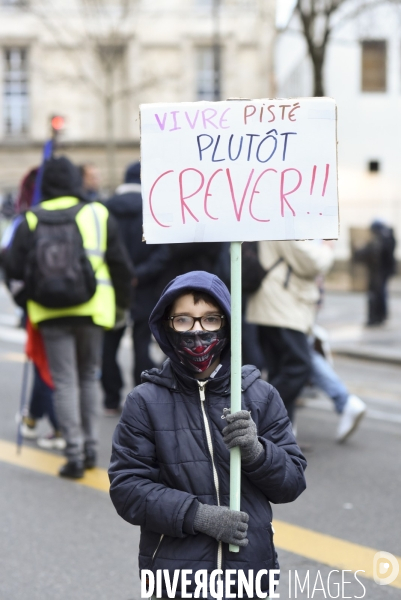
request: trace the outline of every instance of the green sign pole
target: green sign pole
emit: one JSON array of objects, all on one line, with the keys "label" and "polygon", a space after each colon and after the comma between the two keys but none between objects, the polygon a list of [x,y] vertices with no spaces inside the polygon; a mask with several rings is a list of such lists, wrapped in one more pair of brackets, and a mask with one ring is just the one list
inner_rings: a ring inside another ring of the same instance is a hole
[{"label": "green sign pole", "polygon": [[[242,346],[241,335],[242,313],[241,307],[242,299],[241,264],[241,242],[232,242],[231,245],[231,414],[241,410],[241,380]],[[230,509],[240,511],[241,481],[241,452],[239,447],[233,447],[230,452]],[[239,552],[239,547],[235,545],[229,544],[229,551],[234,552]]]}]

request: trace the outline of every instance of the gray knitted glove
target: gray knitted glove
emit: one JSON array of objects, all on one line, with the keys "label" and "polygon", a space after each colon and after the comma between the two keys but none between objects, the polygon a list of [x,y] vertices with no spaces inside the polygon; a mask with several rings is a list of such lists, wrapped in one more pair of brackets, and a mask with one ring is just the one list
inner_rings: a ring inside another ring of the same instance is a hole
[{"label": "gray knitted glove", "polygon": [[228,449],[237,446],[241,448],[242,463],[247,464],[252,463],[260,455],[263,450],[263,445],[258,441],[256,424],[253,421],[249,412],[244,409],[233,414],[226,414],[226,420],[228,424],[222,431],[224,441]]},{"label": "gray knitted glove", "polygon": [[244,512],[231,510],[227,507],[218,506],[199,503],[199,506],[194,521],[194,529],[211,537],[219,541],[243,547],[248,545],[247,533],[249,516]]}]

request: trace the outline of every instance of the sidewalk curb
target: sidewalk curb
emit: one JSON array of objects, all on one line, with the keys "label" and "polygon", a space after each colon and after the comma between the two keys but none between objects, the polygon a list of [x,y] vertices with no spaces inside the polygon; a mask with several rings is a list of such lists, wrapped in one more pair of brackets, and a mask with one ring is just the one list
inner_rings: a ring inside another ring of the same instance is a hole
[{"label": "sidewalk curb", "polygon": [[373,352],[369,350],[365,350],[362,348],[342,348],[338,348],[332,349],[332,354],[340,356],[345,356],[351,358],[367,360],[376,362],[380,362],[390,364],[401,365],[401,355],[397,354],[382,352]]}]

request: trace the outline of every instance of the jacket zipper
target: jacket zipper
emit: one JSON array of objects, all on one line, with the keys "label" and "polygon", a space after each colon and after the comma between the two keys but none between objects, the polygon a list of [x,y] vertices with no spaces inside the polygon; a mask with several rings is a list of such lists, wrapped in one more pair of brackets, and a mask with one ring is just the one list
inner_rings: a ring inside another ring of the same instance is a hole
[{"label": "jacket zipper", "polygon": [[270,522],[271,529],[270,532],[270,541],[271,551],[273,564],[274,566],[275,558],[274,539],[274,537],[275,531],[272,523]]},{"label": "jacket zipper", "polygon": [[161,534],[159,541],[155,550],[152,556],[152,565],[154,561],[157,553],[161,544],[162,541],[164,537],[164,534]]},{"label": "jacket zipper", "polygon": [[[212,439],[209,424],[206,413],[205,406],[205,387],[207,382],[198,382],[201,404],[203,418],[204,420],[205,429],[208,447],[211,456],[213,475],[214,483],[216,491],[217,501],[219,507],[220,505],[219,485],[218,474],[215,466],[214,459],[214,453]],[[217,569],[222,570],[222,543],[220,540],[218,543]]]}]

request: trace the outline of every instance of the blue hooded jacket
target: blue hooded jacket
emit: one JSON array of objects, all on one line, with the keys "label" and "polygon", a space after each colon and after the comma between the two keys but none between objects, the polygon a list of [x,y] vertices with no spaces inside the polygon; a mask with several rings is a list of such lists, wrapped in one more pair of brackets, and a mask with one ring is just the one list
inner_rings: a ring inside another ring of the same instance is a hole
[{"label": "blue hooded jacket", "polygon": [[[252,464],[242,465],[241,510],[249,514],[248,545],[237,553],[230,553],[227,545],[193,529],[198,502],[213,505],[229,506],[229,453],[223,441],[223,409],[230,406],[230,380],[229,365],[205,384],[205,400],[201,400],[199,383],[179,362],[165,332],[163,320],[166,308],[179,296],[193,289],[209,293],[230,318],[230,294],[218,277],[204,272],[193,272],[178,277],[166,287],[150,318],[151,330],[168,358],[160,369],[152,369],[142,374],[142,383],[129,394],[119,423],[113,437],[113,446],[109,475],[111,484],[110,495],[118,513],[128,522],[142,527],[139,554],[139,569],[168,569],[172,580],[175,569],[189,569],[193,572],[190,590],[195,590],[194,573],[203,568],[210,572],[216,569],[253,570],[254,576],[261,570],[278,569],[278,564],[273,542],[271,503],[292,502],[306,487],[304,473],[306,462],[295,440],[285,407],[277,391],[263,380],[255,367],[245,366],[242,370],[242,407],[250,412],[256,424],[263,451]],[[268,592],[268,575],[263,575],[260,587]],[[217,486],[213,476],[213,466],[218,476]],[[229,359],[229,348],[222,362]],[[175,597],[182,597],[179,586]],[[163,588],[163,597],[167,597],[167,591]],[[235,594],[236,584],[231,589]]]}]

